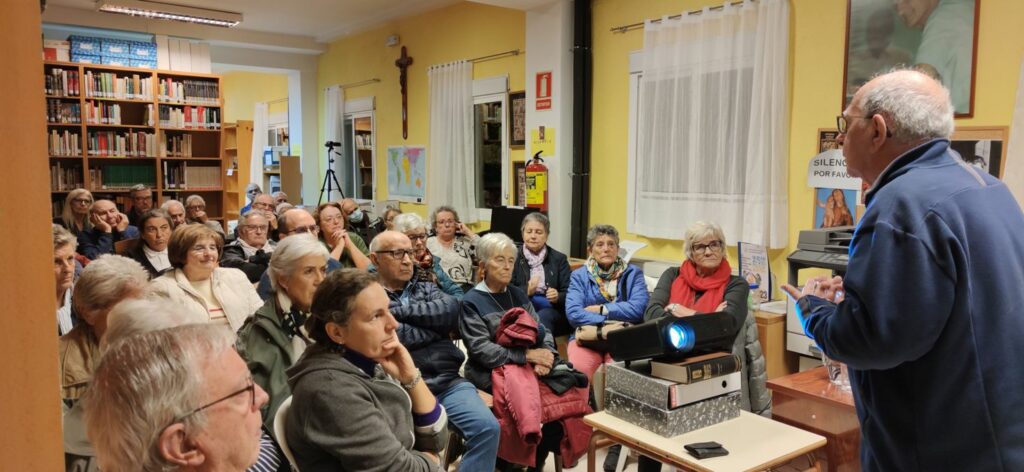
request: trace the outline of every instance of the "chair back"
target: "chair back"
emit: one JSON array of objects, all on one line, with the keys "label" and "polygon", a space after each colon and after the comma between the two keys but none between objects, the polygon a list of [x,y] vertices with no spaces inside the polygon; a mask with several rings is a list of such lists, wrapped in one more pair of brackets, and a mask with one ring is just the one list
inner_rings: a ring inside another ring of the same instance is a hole
[{"label": "chair back", "polygon": [[291,465],[293,471],[299,471],[296,461],[288,445],[285,432],[285,427],[287,415],[291,405],[292,397],[288,396],[279,406],[274,419],[274,433],[282,451]]}]

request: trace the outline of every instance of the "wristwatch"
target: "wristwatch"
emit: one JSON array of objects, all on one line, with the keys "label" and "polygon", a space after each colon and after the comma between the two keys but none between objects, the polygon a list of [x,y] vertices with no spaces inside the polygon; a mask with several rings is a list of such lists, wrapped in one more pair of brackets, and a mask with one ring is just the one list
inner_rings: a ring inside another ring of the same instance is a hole
[{"label": "wristwatch", "polygon": [[422,380],[422,376],[421,371],[417,368],[416,374],[412,381],[408,384],[404,383],[400,383],[405,390],[411,390]]}]

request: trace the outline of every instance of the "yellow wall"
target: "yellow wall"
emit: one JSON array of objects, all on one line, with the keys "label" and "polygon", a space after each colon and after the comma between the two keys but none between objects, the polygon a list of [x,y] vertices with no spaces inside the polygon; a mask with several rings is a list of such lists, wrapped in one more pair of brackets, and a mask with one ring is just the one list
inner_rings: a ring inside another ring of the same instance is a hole
[{"label": "yellow wall", "polygon": [[[842,87],[847,1],[791,0],[791,38],[790,43],[791,97],[789,197],[789,248],[770,252],[773,272],[784,282],[787,267],[785,257],[795,249],[799,231],[812,226],[812,189],[806,185],[806,168],[816,149],[816,129],[835,127],[835,116],[839,114]],[[621,0],[594,0],[594,110],[592,146],[591,223],[609,223],[623,230],[626,220],[626,196],[628,111],[628,54],[643,47],[643,31],[635,30],[624,34],[610,33],[609,28],[723,3],[719,1],[693,0],[651,0],[640,2]],[[1017,0],[987,0],[982,4],[980,13],[974,119],[957,120],[957,126],[1010,126],[1020,62],[1024,49],[1024,3]],[[650,246],[640,253],[640,257],[677,260],[682,258],[680,241],[652,239],[626,233],[623,237],[647,242]],[[735,263],[735,251],[729,256]]]},{"label": "yellow wall", "polygon": [[[235,122],[239,120],[253,120],[254,106],[257,102],[267,102],[288,97],[288,77],[284,74],[275,74],[251,72],[230,72],[222,75],[222,84],[225,103],[224,122]],[[287,113],[287,101],[272,103],[268,106],[268,114]]]},{"label": "yellow wall", "polygon": [[[379,78],[379,83],[345,89],[345,99],[373,96],[376,102],[376,119],[377,195],[379,199],[387,199],[385,156],[387,146],[406,145],[429,145],[429,121],[427,68],[432,65],[493,54],[514,49],[525,50],[525,12],[467,2],[396,21],[370,31],[339,40],[330,45],[328,51],[319,57],[318,88]],[[524,90],[525,56],[521,55],[474,64],[474,79],[508,74],[510,91]],[[414,61],[408,70],[408,140],[402,139],[401,104],[399,69],[393,64],[400,55],[400,47],[386,47],[385,39],[396,33]],[[425,205],[403,204],[403,210],[425,214]],[[510,152],[511,160],[523,160],[521,149]],[[321,141],[326,141],[321,115],[319,125]]]}]

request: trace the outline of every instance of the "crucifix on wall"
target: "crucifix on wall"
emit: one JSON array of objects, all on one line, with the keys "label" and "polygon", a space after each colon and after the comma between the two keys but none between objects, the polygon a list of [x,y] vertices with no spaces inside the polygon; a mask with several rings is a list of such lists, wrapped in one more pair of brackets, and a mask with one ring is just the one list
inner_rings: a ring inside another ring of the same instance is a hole
[{"label": "crucifix on wall", "polygon": [[408,135],[407,116],[407,69],[413,62],[413,58],[407,55],[406,47],[402,45],[401,52],[401,57],[395,61],[395,65],[400,69],[400,84],[402,99],[402,117],[403,139],[407,139]]}]

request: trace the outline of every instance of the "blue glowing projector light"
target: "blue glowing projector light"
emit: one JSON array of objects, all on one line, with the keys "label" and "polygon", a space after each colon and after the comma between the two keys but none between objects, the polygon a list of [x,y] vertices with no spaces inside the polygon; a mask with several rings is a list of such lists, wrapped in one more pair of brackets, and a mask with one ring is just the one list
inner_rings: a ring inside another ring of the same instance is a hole
[{"label": "blue glowing projector light", "polygon": [[616,361],[625,361],[652,358],[678,357],[694,351],[705,351],[730,350],[739,328],[732,316],[724,312],[719,312],[680,318],[666,317],[646,323],[614,331],[608,334],[609,352]]}]

